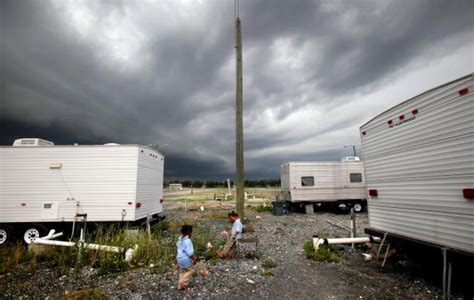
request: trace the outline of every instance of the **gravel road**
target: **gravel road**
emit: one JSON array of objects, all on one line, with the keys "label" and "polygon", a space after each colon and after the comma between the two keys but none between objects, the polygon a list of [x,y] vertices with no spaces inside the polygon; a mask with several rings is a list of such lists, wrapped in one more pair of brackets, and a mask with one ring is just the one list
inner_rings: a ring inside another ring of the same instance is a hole
[{"label": "gravel road", "polygon": [[[323,212],[311,215],[293,214],[282,216],[274,216],[268,213],[257,213],[250,211],[247,214],[258,234],[261,242],[261,254],[259,259],[242,257],[234,260],[220,260],[214,265],[208,264],[210,273],[207,277],[195,276],[191,290],[186,292],[176,291],[177,271],[172,270],[164,274],[156,274],[153,268],[146,266],[125,273],[99,276],[94,269],[71,270],[70,275],[59,276],[57,271],[46,264],[37,269],[20,271],[14,274],[0,275],[0,283],[5,284],[1,298],[54,298],[74,295],[74,291],[95,288],[108,298],[123,299],[202,299],[242,298],[259,299],[314,299],[375,298],[417,298],[424,299],[441,297],[441,289],[420,277],[413,276],[406,272],[398,272],[391,268],[381,269],[379,263],[364,261],[360,250],[352,251],[351,247],[345,247],[343,261],[336,263],[316,262],[305,257],[303,247],[304,241],[310,241],[313,234],[324,233],[331,237],[349,236],[346,231],[329,223],[349,227],[349,216]],[[230,224],[222,220],[210,220],[217,234],[222,230],[230,228]],[[362,236],[364,228],[368,223],[366,214],[358,214],[357,223],[358,233]],[[185,215],[201,213],[173,210],[168,213],[168,219],[178,219]],[[272,260],[275,266],[271,268],[261,266],[265,260]],[[262,217],[258,221],[256,215]],[[390,260],[388,264],[396,264]]]}]

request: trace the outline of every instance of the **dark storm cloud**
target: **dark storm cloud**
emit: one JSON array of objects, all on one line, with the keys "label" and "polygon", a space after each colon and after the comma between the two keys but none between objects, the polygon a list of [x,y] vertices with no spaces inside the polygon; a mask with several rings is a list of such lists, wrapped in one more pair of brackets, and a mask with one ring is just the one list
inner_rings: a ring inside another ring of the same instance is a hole
[{"label": "dark storm cloud", "polygon": [[[234,148],[234,43],[232,1],[101,1],[77,2],[20,0],[1,2],[1,144],[9,144],[16,138],[27,136],[43,137],[59,143],[101,143],[112,142],[168,145],[162,150],[167,155],[166,175],[170,177],[222,178],[232,175]],[[361,95],[395,85],[408,73],[451,57],[456,49],[472,45],[474,10],[472,1],[294,1],[242,0],[240,8],[244,40],[244,99],[245,103],[246,167],[249,177],[277,177],[279,165],[287,160],[338,159],[347,152],[340,146],[351,143],[358,144],[357,127],[374,114],[367,107],[378,107],[377,98],[364,100]],[[463,75],[472,69],[472,56],[466,56],[461,57],[471,66],[456,69],[453,73]],[[443,64],[439,73],[449,67]]]}]

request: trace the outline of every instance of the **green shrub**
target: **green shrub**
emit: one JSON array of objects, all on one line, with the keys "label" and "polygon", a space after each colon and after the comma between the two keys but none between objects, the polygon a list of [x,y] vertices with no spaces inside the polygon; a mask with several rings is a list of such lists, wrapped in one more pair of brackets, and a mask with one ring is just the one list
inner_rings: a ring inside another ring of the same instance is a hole
[{"label": "green shrub", "polygon": [[259,213],[266,212],[272,212],[272,205],[264,204],[259,204],[258,206],[252,207],[253,210]]},{"label": "green shrub", "polygon": [[306,257],[310,259],[314,259],[315,257],[315,250],[314,245],[312,241],[306,241],[303,246],[303,247]]},{"label": "green shrub", "polygon": [[337,262],[341,261],[342,255],[341,251],[337,247],[333,245],[321,245],[317,251],[315,251],[314,245],[312,241],[306,241],[303,247],[305,254],[307,258],[322,262]]}]

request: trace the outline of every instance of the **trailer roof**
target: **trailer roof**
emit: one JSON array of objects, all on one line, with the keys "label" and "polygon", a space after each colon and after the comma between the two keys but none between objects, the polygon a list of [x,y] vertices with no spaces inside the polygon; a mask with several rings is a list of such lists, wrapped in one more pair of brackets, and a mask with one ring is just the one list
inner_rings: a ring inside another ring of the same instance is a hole
[{"label": "trailer roof", "polygon": [[80,145],[64,145],[44,146],[40,145],[36,146],[18,146],[4,145],[0,145],[0,148],[21,148],[25,149],[25,148],[29,149],[44,148],[52,148],[50,149],[68,147],[72,148],[83,147],[104,147],[108,148],[119,147],[128,147],[132,146],[137,147],[141,147],[149,149],[154,151],[158,153],[162,156],[165,157],[165,156],[162,152],[157,149],[156,148],[145,145],[135,144],[127,144],[105,145],[104,144],[98,145],[93,145],[84,144]]},{"label": "trailer roof", "polygon": [[443,87],[468,78],[474,76],[474,73],[472,73],[454,80],[438,86],[424,92],[406,100],[380,113],[359,127],[360,128],[361,128],[367,125],[384,114],[396,108],[405,104],[410,101],[427,94],[433,91]]},{"label": "trailer roof", "polygon": [[292,161],[285,163],[280,166],[282,166],[290,164],[331,164],[338,163],[336,164],[347,163],[363,163],[362,159],[358,161],[343,161],[345,162],[339,161]]}]

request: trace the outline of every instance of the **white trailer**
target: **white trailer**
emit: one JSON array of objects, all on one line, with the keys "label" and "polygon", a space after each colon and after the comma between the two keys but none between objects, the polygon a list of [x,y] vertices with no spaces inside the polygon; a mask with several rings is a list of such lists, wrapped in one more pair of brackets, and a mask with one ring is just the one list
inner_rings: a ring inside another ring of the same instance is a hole
[{"label": "white trailer", "polygon": [[474,82],[472,74],[427,91],[384,112],[365,124],[360,129],[369,195],[368,199],[369,227],[365,231],[370,234],[381,234],[454,250],[474,254]]},{"label": "white trailer", "polygon": [[281,200],[307,206],[307,212],[312,209],[312,204],[321,205],[327,205],[338,208],[344,211],[353,206],[357,213],[365,209],[367,193],[365,179],[363,162],[357,157],[345,157],[339,162],[326,162],[322,161],[302,162],[291,162],[281,165],[280,169],[281,179]]},{"label": "white trailer", "polygon": [[163,194],[163,179],[164,157],[159,151],[149,146],[108,144],[104,145],[58,145],[39,139],[22,139],[15,141],[14,146],[0,146],[0,244],[7,242],[11,237],[20,236],[28,243],[40,236],[46,234],[49,229],[66,229],[79,220],[78,216],[87,214],[87,221],[93,223],[112,223],[141,225],[147,221],[156,222],[164,217],[162,210]]}]

